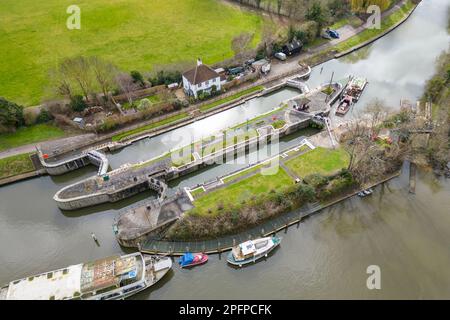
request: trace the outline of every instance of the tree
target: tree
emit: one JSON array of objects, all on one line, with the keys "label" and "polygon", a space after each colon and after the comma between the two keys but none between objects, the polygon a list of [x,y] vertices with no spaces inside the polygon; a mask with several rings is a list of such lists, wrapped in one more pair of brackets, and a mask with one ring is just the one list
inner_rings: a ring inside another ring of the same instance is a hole
[{"label": "tree", "polygon": [[348,169],[356,181],[362,184],[382,177],[387,173],[398,167],[401,162],[406,156],[408,151],[407,147],[398,143],[398,141],[393,141],[392,145],[386,146],[377,142],[373,135],[378,133],[381,126],[387,120],[388,116],[387,109],[380,100],[375,100],[366,107],[362,114],[359,114],[351,123],[347,124],[347,132],[342,136],[343,144],[350,156],[350,163]]},{"label": "tree", "polygon": [[116,84],[115,82],[115,78],[118,73],[116,66],[111,63],[94,56],[89,58],[89,66],[92,71],[96,81],[102,92],[103,96],[105,102],[108,102],[110,98],[110,92],[113,91]]},{"label": "tree", "polygon": [[328,8],[332,16],[336,17],[334,18],[339,18],[341,17],[348,12],[349,12],[349,3],[348,1],[336,0],[331,0],[328,4]]},{"label": "tree", "polygon": [[4,127],[8,130],[13,130],[23,125],[24,125],[25,121],[23,113],[23,107],[13,102],[11,102],[0,96],[0,125]]},{"label": "tree", "polygon": [[239,35],[233,38],[231,46],[234,53],[236,59],[240,59],[249,47],[254,37],[254,34],[246,33],[248,32],[244,32]]},{"label": "tree", "polygon": [[129,74],[125,73],[119,73],[116,77],[116,83],[119,88],[121,93],[125,94],[127,98],[130,105],[134,104],[133,103],[134,95],[134,91],[137,90],[138,86],[134,81],[134,80]]},{"label": "tree", "polygon": [[305,16],[307,20],[315,21],[317,24],[317,35],[319,35],[320,31],[326,20],[325,15],[325,14],[320,3],[318,2],[314,2],[312,6],[313,7],[308,8],[307,12]]},{"label": "tree", "polygon": [[90,67],[90,60],[85,57],[80,56],[73,58],[68,58],[63,61],[60,66],[60,70],[63,76],[65,76],[72,81],[77,84],[80,90],[87,101],[89,101],[89,96],[93,91],[93,83],[92,70]]}]

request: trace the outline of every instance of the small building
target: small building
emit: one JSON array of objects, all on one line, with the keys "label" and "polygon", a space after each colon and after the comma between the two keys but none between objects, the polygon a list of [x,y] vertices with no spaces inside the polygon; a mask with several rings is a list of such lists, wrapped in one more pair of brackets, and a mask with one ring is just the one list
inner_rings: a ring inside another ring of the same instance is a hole
[{"label": "small building", "polygon": [[294,54],[300,53],[301,50],[303,46],[302,42],[298,40],[294,39],[292,42],[287,44],[283,46],[282,50],[286,55],[290,56]]},{"label": "small building", "polygon": [[80,128],[84,128],[85,124],[85,123],[84,119],[80,117],[77,117],[73,119],[73,123],[74,121]]},{"label": "small building", "polygon": [[221,79],[219,73],[214,70],[208,66],[203,64],[201,60],[198,58],[196,67],[182,74],[183,83],[183,87],[186,94],[193,97],[198,98],[198,92],[204,92],[211,93],[211,92],[215,86],[216,91],[221,91]]}]

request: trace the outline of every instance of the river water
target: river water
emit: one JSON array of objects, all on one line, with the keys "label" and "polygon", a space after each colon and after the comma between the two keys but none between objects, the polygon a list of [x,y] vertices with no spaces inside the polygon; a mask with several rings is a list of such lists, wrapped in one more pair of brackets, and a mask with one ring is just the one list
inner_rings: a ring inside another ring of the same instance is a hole
[{"label": "river water", "polygon": [[[213,255],[206,265],[194,270],[181,270],[177,267],[159,284],[135,297],[140,299],[281,298],[292,299],[313,298],[450,298],[450,252],[447,239],[450,235],[450,181],[437,179],[429,172],[419,171],[416,194],[409,194],[407,188],[407,172],[376,190],[372,197],[363,199],[353,198],[323,211],[284,233],[282,245],[274,253],[271,258],[241,270],[234,269],[226,265],[224,256]],[[72,212],[60,212],[51,197],[62,187],[95,174],[95,168],[85,168],[60,177],[40,177],[0,188],[0,283],[5,283],[18,278],[106,256],[124,251],[116,242],[112,230],[112,221],[119,211],[147,198],[150,194],[144,193],[115,204],[107,204]],[[412,17],[395,31],[366,48],[339,60],[334,60],[314,68],[309,84],[312,88],[329,80],[334,70],[336,80],[352,74],[367,77],[370,83],[358,106],[362,106],[375,97],[381,97],[394,108],[402,97],[414,100],[422,94],[425,80],[434,73],[434,60],[448,46],[450,38],[446,31],[448,2],[444,0],[428,0],[422,2]],[[232,110],[192,124],[189,131],[197,135],[207,135],[272,109],[296,92],[282,91],[264,99],[251,102]],[[112,167],[117,167],[123,163],[140,161],[161,153],[167,145],[176,146],[179,142],[169,134],[144,140],[111,156]],[[196,184],[236,169],[239,165],[222,165],[205,170],[172,184],[173,189]],[[378,265],[381,270],[381,290],[368,290],[366,286],[366,270],[369,265]],[[280,150],[296,143],[300,134],[280,142]],[[92,241],[91,232],[96,234],[100,242],[100,247]]]}]

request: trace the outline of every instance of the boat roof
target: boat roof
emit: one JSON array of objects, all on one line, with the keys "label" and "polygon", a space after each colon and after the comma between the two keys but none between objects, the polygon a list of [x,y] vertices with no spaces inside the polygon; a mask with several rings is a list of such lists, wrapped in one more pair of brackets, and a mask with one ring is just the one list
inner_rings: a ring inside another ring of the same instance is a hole
[{"label": "boat roof", "polygon": [[140,280],[143,275],[143,264],[142,255],[139,259],[140,252],[124,256],[114,256],[83,264],[74,265],[69,267],[14,281],[9,284],[7,296],[7,300],[55,300],[72,299],[88,292],[97,291],[115,286],[119,287],[121,280],[128,279],[133,279]]},{"label": "boat roof", "polygon": [[120,281],[124,278],[136,278],[138,274],[137,269],[136,256],[121,257],[117,256],[113,256],[84,264],[83,267],[80,280],[82,293],[104,289],[114,286],[119,287]]},{"label": "boat roof", "polygon": [[70,298],[81,294],[80,283],[80,278],[83,264],[79,264],[55,271],[14,281],[9,284],[7,296],[7,300],[60,300]]},{"label": "boat roof", "polygon": [[240,244],[241,250],[243,255],[247,255],[256,251],[256,249],[253,241],[250,240]]}]

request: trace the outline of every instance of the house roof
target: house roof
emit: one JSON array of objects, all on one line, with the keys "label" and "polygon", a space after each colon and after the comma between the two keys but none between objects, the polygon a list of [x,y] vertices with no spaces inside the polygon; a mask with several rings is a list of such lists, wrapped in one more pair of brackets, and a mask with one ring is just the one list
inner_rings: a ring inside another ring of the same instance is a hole
[{"label": "house roof", "polygon": [[195,67],[195,68],[188,71],[183,74],[183,75],[191,84],[196,85],[215,78],[220,77],[218,73],[211,68],[206,65],[202,64],[200,64]]}]

